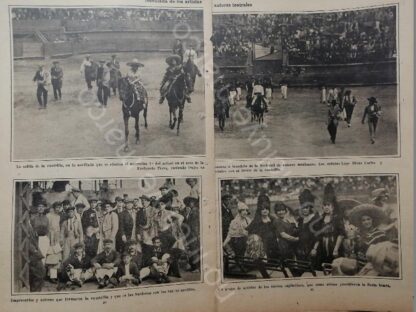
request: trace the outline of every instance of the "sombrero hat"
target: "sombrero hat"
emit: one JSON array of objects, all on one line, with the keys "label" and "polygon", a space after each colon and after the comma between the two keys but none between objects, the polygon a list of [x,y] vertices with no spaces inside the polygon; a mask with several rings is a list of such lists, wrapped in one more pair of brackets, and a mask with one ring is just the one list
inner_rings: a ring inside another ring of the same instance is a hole
[{"label": "sombrero hat", "polygon": [[181,59],[180,56],[176,55],[173,55],[169,56],[165,59],[166,63],[170,65],[173,60],[175,60],[177,64],[181,63]]},{"label": "sombrero hat", "polygon": [[361,205],[354,207],[348,214],[348,218],[352,224],[358,227],[362,226],[361,225],[361,220],[362,216],[367,216],[371,217],[373,221],[373,225],[377,226],[378,225],[386,219],[386,216],[382,209],[372,204],[361,204]]},{"label": "sombrero hat", "polygon": [[384,188],[380,188],[373,190],[371,193],[371,194],[373,198],[373,200],[377,200],[376,199],[382,196],[389,196],[389,192]]},{"label": "sombrero hat", "polygon": [[338,205],[339,209],[345,213],[357,206],[361,205],[362,203],[354,199],[341,199],[339,200],[338,201]]},{"label": "sombrero hat", "polygon": [[137,58],[134,58],[131,62],[127,62],[128,67],[129,66],[133,66],[144,67],[144,65],[143,64],[139,62]]}]

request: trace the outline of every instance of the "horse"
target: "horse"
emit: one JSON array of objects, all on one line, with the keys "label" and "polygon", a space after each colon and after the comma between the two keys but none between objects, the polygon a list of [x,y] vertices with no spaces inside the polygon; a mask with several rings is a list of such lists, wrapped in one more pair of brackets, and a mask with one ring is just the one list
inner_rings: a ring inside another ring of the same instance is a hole
[{"label": "horse", "polygon": [[146,89],[140,84],[138,88],[139,94],[139,99],[134,89],[134,85],[130,83],[127,77],[123,77],[118,80],[119,96],[122,103],[122,110],[125,129],[125,144],[124,151],[128,151],[129,147],[128,143],[129,129],[128,124],[130,116],[131,117],[135,118],[135,128],[136,132],[135,136],[136,140],[136,144],[138,144],[140,140],[139,121],[139,114],[143,109],[143,115],[145,123],[146,130],[148,126],[147,119],[148,97]]},{"label": "horse", "polygon": [[251,120],[252,122],[256,120],[257,120],[260,125],[262,125],[264,121],[264,118],[263,118],[267,103],[266,102],[264,98],[265,97],[260,94],[256,95],[255,94],[254,102],[252,102],[251,107]]},{"label": "horse", "polygon": [[[170,129],[174,129],[177,122],[177,136],[180,132],[180,124],[183,120],[183,114],[184,106],[186,98],[186,88],[187,84],[186,79],[186,74],[182,73],[177,76],[170,82],[165,84],[162,88],[162,94],[165,94],[165,97],[167,100],[169,108],[169,125]],[[178,118],[176,115],[176,111],[179,109]],[[171,120],[173,116],[173,121]]]},{"label": "horse", "polygon": [[197,74],[200,78],[201,76],[201,74],[198,68],[193,62],[190,58],[189,58],[185,64],[183,66],[184,71],[187,77],[185,78],[187,79],[189,92],[191,93],[194,91],[194,87]]}]

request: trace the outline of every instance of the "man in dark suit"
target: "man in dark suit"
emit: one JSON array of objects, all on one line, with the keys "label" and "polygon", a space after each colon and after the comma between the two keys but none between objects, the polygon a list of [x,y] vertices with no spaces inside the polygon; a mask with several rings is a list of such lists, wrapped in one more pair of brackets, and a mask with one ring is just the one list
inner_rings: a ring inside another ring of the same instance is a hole
[{"label": "man in dark suit", "polygon": [[122,261],[118,267],[117,274],[116,272],[116,277],[119,283],[119,286],[124,287],[130,286],[130,284],[137,285],[141,284],[140,283],[140,273],[139,268],[135,262],[132,259],[131,255],[127,252],[125,252],[122,257]]},{"label": "man in dark suit", "polygon": [[113,241],[110,239],[105,239],[103,243],[104,247],[104,251],[98,254],[91,262],[95,270],[95,276],[97,280],[99,285],[99,289],[106,287],[113,288],[118,284],[116,278],[115,280],[114,274],[116,273],[121,260],[118,252],[113,249]]},{"label": "man in dark suit", "polygon": [[33,79],[33,80],[37,85],[37,98],[39,105],[39,109],[46,109],[48,97],[48,92],[47,87],[49,79],[49,73],[45,70],[43,65],[40,65],[38,70],[37,70]]},{"label": "man in dark suit", "polygon": [[122,252],[125,250],[125,246],[127,242],[131,240],[135,240],[136,236],[136,212],[133,208],[133,200],[127,198],[125,201],[126,209],[119,213],[119,229],[116,240],[116,247],[117,251]]},{"label": "man in dark suit", "polygon": [[162,248],[162,243],[159,237],[152,238],[153,246],[148,246],[143,249],[143,265],[147,268],[141,270],[141,274],[143,278],[149,276],[155,279],[157,283],[169,283],[170,281],[167,275],[169,271],[171,260],[171,255]]},{"label": "man in dark suit", "polygon": [[74,252],[62,263],[62,267],[61,272],[59,276],[59,281],[66,283],[66,286],[77,286],[82,287],[84,282],[90,279],[94,276],[91,264],[91,259],[85,255],[84,250],[84,246],[81,242],[74,245]]},{"label": "man in dark suit", "polygon": [[110,78],[111,80],[110,71],[110,62],[106,62],[105,60],[100,60],[100,65],[97,70],[97,77],[96,82],[98,87],[97,94],[98,99],[100,103],[103,107],[107,107],[107,104],[108,98],[110,94]]},{"label": "man in dark suit", "polygon": [[51,70],[51,81],[53,89],[54,97],[55,101],[58,100],[58,96],[60,101],[62,97],[61,91],[63,79],[63,71],[61,67],[59,65],[59,61],[54,61]]}]

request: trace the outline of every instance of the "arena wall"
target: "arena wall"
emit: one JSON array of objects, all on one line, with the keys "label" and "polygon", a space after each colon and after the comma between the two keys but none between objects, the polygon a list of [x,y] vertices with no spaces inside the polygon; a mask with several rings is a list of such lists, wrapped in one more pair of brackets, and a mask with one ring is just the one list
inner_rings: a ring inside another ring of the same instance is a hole
[{"label": "arena wall", "polygon": [[246,81],[248,77],[252,75],[257,76],[270,75],[276,87],[281,79],[285,79],[291,87],[318,87],[324,84],[329,85],[356,86],[377,85],[389,85],[397,83],[397,64],[395,60],[381,62],[369,63],[322,65],[282,66],[282,63],[278,61],[270,61],[254,62],[253,66],[219,66],[219,72],[226,77],[224,79]]},{"label": "arena wall", "polygon": [[23,40],[14,40],[13,47],[13,54],[15,59],[24,58],[36,58],[49,57],[54,58],[63,57],[74,54],[96,53],[109,52],[122,52],[139,51],[144,52],[167,51],[171,51],[174,39],[177,38],[182,38],[185,45],[191,42],[196,43],[203,43],[203,31],[177,31],[174,33],[170,30],[144,30],[142,31],[104,31],[84,32],[80,33],[84,36],[85,40],[78,42],[70,41],[48,42],[44,43],[40,42],[31,42]]}]

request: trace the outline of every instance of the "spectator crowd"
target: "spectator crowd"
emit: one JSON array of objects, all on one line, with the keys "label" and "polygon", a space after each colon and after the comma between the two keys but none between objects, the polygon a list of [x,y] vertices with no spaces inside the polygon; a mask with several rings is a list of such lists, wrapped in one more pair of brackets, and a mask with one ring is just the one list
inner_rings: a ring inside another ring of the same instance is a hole
[{"label": "spectator crowd", "polygon": [[202,11],[194,10],[177,10],[124,8],[12,8],[12,16],[13,20],[60,20],[83,21],[88,21],[102,19],[120,20],[157,21],[161,22],[168,21],[197,21],[202,19]]},{"label": "spectator crowd", "polygon": [[361,10],[306,14],[252,14],[214,15],[212,40],[214,47],[214,55],[218,57],[222,56],[235,57],[246,57],[250,50],[252,42],[270,48],[271,53],[276,49],[281,49],[288,54],[290,64],[335,64],[382,61],[396,57],[396,12],[395,7],[378,8]]}]

